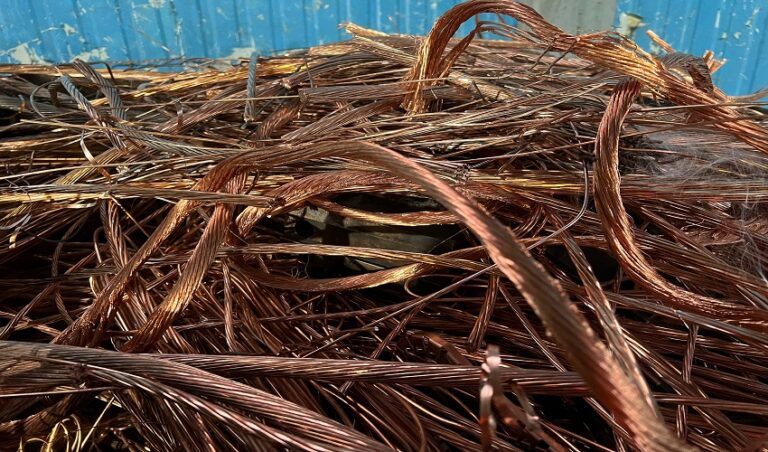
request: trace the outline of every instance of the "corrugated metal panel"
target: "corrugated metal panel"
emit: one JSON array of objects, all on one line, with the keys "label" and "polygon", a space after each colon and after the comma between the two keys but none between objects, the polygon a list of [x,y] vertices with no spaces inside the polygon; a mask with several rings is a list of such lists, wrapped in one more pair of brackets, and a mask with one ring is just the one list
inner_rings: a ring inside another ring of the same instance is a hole
[{"label": "corrugated metal panel", "polygon": [[456,4],[459,0],[122,0],[3,0],[0,4],[0,62],[67,62],[77,57],[88,60],[132,61],[181,57],[235,58],[250,55],[252,51],[267,53],[345,39],[344,32],[337,27],[340,22],[350,21],[388,32],[423,34],[439,15]]},{"label": "corrugated metal panel", "polygon": [[677,50],[701,56],[706,50],[712,50],[718,59],[725,57],[729,62],[714,75],[715,82],[729,94],[744,94],[768,87],[768,48],[766,32],[768,28],[768,1],[762,0],[618,0],[618,11],[639,14],[647,25],[638,30],[636,41],[646,50],[655,50],[645,34],[645,29],[651,29],[661,36]]},{"label": "corrugated metal panel", "polygon": [[617,0],[519,0],[533,7],[543,16],[562,29],[570,33],[587,33],[605,30],[611,26],[616,13]]},{"label": "corrugated metal panel", "polygon": [[[388,32],[423,34],[440,14],[461,0],[1,0],[0,5],[0,62],[67,62],[77,57],[87,60],[132,61],[181,57],[239,58],[256,51],[264,54],[344,39],[344,34],[336,24],[349,21]],[[767,0],[619,0],[616,15],[612,14],[614,0],[525,0],[541,9],[552,20],[570,31],[589,31],[610,26],[606,21],[626,11],[641,15],[651,28],[670,41],[678,50],[698,54],[707,49],[713,49],[718,57],[725,55],[730,61],[716,76],[718,84],[731,94],[747,93],[768,85],[768,50],[764,31],[768,23]],[[637,41],[648,49],[650,44],[640,29]],[[467,33],[472,24],[465,24],[461,32]],[[587,5],[574,9],[575,4]]]}]

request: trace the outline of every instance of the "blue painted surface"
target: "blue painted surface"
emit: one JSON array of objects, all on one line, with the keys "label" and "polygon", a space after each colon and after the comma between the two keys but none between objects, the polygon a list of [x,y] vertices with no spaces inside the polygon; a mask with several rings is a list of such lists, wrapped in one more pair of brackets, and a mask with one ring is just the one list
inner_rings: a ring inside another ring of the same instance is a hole
[{"label": "blue painted surface", "polygon": [[[0,62],[67,62],[77,57],[91,61],[132,61],[186,57],[230,58],[248,57],[254,50],[263,54],[341,40],[347,37],[337,24],[348,21],[388,32],[424,35],[438,16],[462,0],[0,0]],[[744,94],[768,86],[768,45],[765,31],[768,26],[768,0],[617,0],[617,17],[623,11],[642,15],[647,26],[638,30],[638,42],[647,49],[652,49],[644,31],[650,27],[679,50],[699,55],[711,48],[718,58],[726,57],[729,61],[716,75],[716,83],[731,94]],[[460,32],[467,33],[473,24],[466,23]],[[484,16],[483,19],[494,20],[496,16]]]},{"label": "blue painted surface", "polygon": [[746,94],[768,87],[768,18],[768,0],[618,0],[617,5],[618,13],[629,12],[642,16],[646,26],[637,30],[636,41],[647,50],[656,50],[645,34],[646,29],[651,29],[663,38],[677,50],[701,56],[707,50],[712,50],[718,59],[727,58],[727,62],[713,77],[716,84],[730,94]]}]

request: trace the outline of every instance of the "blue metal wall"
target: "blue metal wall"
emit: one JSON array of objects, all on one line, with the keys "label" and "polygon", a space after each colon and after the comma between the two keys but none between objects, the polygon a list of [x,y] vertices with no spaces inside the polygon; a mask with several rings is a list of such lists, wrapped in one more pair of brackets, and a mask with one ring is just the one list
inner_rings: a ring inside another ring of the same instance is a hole
[{"label": "blue metal wall", "polygon": [[266,53],[345,39],[345,33],[338,28],[339,22],[350,21],[388,32],[423,34],[438,16],[462,0],[144,0],[0,0],[0,62],[24,62],[35,61],[66,62],[76,57],[118,61],[181,57],[196,57],[235,58],[249,55],[254,50]]},{"label": "blue metal wall", "polygon": [[675,49],[700,56],[707,50],[712,50],[717,58],[725,58],[729,61],[714,76],[715,82],[729,94],[744,94],[768,87],[768,1],[764,0],[618,0],[618,13],[629,12],[642,16],[647,26],[638,30],[636,40],[643,48],[653,50],[650,41],[645,34],[645,30],[650,28],[672,45]]},{"label": "blue metal wall", "polygon": [[[439,15],[462,0],[0,0],[0,62],[67,62],[76,57],[92,61],[108,60],[120,61],[175,58],[179,56],[225,58],[247,57],[253,51],[265,53],[344,39],[344,33],[336,27],[339,22],[350,21],[388,32],[423,34]],[[622,11],[640,14],[646,23],[679,50],[699,54],[708,49],[714,50],[718,57],[725,55],[730,62],[717,74],[718,84],[731,94],[742,94],[768,86],[768,62],[765,30],[768,25],[768,2],[764,0],[618,0],[617,16]],[[637,40],[648,49],[648,40],[640,28]]]}]

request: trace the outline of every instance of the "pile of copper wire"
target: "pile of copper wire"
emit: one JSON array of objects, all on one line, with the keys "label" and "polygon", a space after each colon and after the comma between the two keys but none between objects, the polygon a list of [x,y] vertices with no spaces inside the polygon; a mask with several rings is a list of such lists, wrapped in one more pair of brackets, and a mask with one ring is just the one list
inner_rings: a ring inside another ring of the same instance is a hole
[{"label": "pile of copper wire", "polygon": [[[0,159],[0,449],[5,450],[581,450],[758,450],[768,445],[768,283],[765,275],[768,247],[768,123],[756,96],[729,97],[711,83],[718,61],[674,52],[652,56],[613,32],[570,36],[516,1],[475,0],[458,5],[437,21],[428,37],[388,35],[348,24],[353,39],[221,68],[204,62],[181,72],[85,64],[0,66]],[[482,13],[496,14],[500,21],[481,21],[466,38],[454,37],[460,25]]]}]

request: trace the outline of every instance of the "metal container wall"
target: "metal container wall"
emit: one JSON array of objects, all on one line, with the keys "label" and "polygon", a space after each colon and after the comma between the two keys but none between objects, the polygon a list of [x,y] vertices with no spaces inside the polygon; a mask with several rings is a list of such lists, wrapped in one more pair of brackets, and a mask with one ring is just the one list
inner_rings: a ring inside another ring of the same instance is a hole
[{"label": "metal container wall", "polygon": [[268,53],[345,39],[345,33],[337,27],[340,22],[350,21],[387,32],[424,34],[437,17],[461,0],[143,0],[1,0],[5,5],[0,11],[0,62],[66,62],[76,57],[98,60],[107,59],[118,61],[175,58],[180,56],[195,57],[234,58],[250,55],[252,51]]},{"label": "metal container wall", "polygon": [[764,0],[617,0],[617,16],[623,12],[633,13],[641,16],[647,25],[638,30],[636,41],[646,50],[655,50],[645,34],[645,29],[651,29],[661,36],[677,50],[701,56],[708,49],[714,51],[717,58],[725,57],[728,61],[714,76],[715,82],[729,94],[746,94],[768,87],[768,25],[768,1]]},{"label": "metal container wall", "polygon": [[[338,28],[337,23],[349,21],[384,31],[413,34],[424,34],[438,16],[462,0],[0,0],[0,63],[68,62],[76,57],[91,61],[131,61],[174,58],[183,56],[238,59],[256,51],[264,54],[344,39],[346,34]],[[768,1],[758,0],[617,0],[616,17],[624,11],[639,14],[648,25],[638,30],[638,42],[647,49],[651,48],[643,30],[652,28],[679,50],[701,55],[705,49],[713,49],[718,57],[724,54],[730,62],[716,75],[716,82],[730,94],[743,94],[768,86],[768,48],[764,32],[768,24]],[[604,8],[605,0],[571,0],[591,4],[598,1]]]}]

